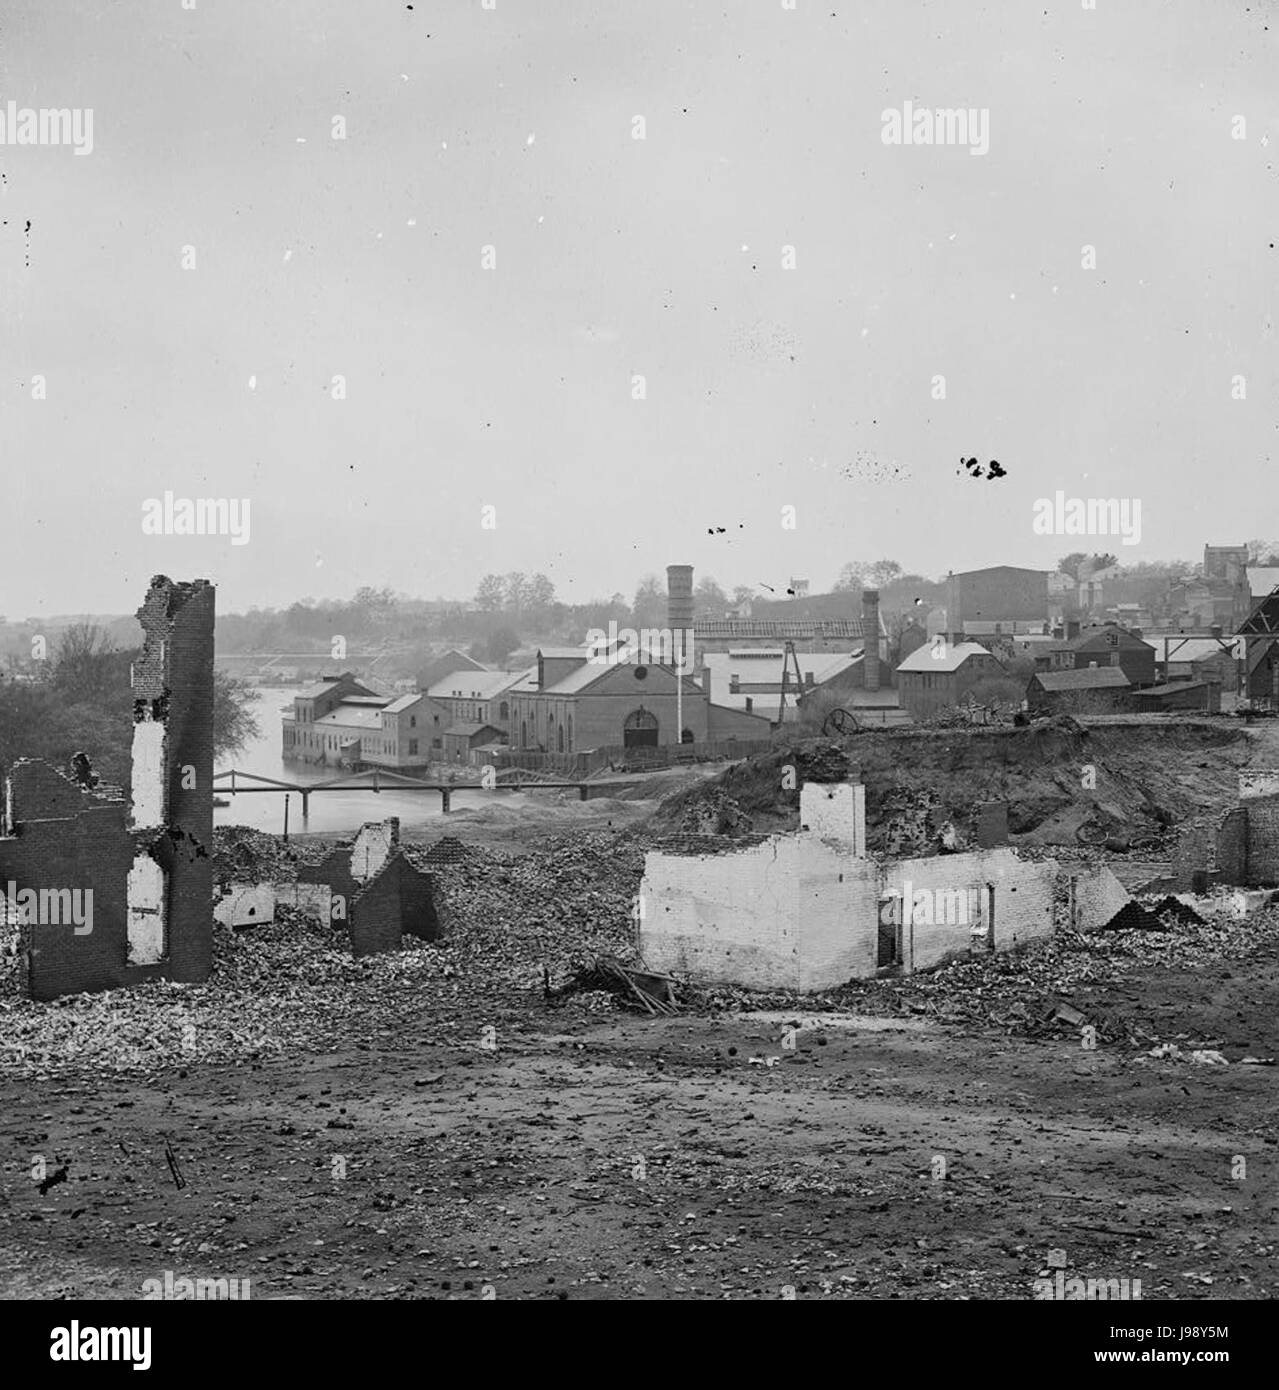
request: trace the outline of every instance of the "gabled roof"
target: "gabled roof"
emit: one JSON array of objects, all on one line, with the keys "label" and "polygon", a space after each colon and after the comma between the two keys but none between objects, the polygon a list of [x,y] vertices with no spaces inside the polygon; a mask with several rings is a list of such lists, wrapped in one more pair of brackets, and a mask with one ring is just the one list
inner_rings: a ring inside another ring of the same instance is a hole
[{"label": "gabled roof", "polygon": [[429,698],[420,692],[403,694],[385,707],[383,713],[397,714],[406,709],[411,705],[424,698]]},{"label": "gabled roof", "polygon": [[1087,689],[1128,687],[1131,683],[1119,667],[1100,667],[1038,673],[1033,679],[1045,691],[1065,691]]},{"label": "gabled roof", "polygon": [[[645,666],[648,671],[666,671],[671,678],[671,688],[673,692],[676,673],[672,667],[657,663],[613,662],[588,662],[567,673],[552,686],[547,687],[543,693],[550,695],[561,696],[581,693],[618,670],[633,671]],[[684,694],[701,695],[700,689],[689,673],[684,673]],[[641,682],[635,681],[636,689],[640,688]]]},{"label": "gabled roof", "polygon": [[349,686],[353,688],[354,693],[366,696],[375,696],[375,692],[358,680],[349,671],[337,676],[326,676],[319,682],[303,688],[295,693],[295,698],[310,699],[318,698],[340,686]]},{"label": "gabled roof", "polygon": [[[1101,628],[1082,633],[1072,644],[1075,651],[1088,650],[1094,647],[1108,649],[1125,649],[1131,651],[1139,647],[1145,647],[1153,651],[1151,644],[1127,630],[1113,625],[1108,625]],[[1119,640],[1113,643],[1108,640],[1114,634]]]},{"label": "gabled roof", "polygon": [[462,670],[482,670],[487,669],[482,663],[455,649],[449,649],[425,662],[417,673],[416,682],[419,689],[424,690],[428,689],[437,681],[451,673]]},{"label": "gabled roof", "polygon": [[464,670],[451,673],[433,684],[426,693],[433,699],[491,699],[506,691],[522,679],[526,672],[489,671],[485,670],[478,671]]},{"label": "gabled roof", "polygon": [[467,737],[471,737],[483,731],[489,730],[500,735],[504,732],[496,726],[489,723],[459,722],[451,725],[443,731],[445,736],[451,735]]},{"label": "gabled roof", "polygon": [[938,650],[944,651],[944,655],[934,655],[934,647],[930,644],[918,648],[902,661],[895,669],[900,672],[940,673],[957,671],[971,656],[989,657],[997,662],[987,648],[976,642],[963,642],[955,644],[946,644]]},{"label": "gabled roof", "polygon": [[313,699],[318,698],[337,687],[341,682],[334,680],[329,680],[310,685],[296,692],[296,698],[307,699]]}]

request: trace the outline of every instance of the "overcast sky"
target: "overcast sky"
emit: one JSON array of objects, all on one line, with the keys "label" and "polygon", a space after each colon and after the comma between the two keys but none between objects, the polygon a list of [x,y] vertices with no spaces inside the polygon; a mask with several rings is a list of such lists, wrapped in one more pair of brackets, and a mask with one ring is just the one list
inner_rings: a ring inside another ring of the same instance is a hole
[{"label": "overcast sky", "polygon": [[[623,589],[674,561],[733,583],[827,587],[845,560],[891,557],[924,574],[999,562],[1049,568],[1069,549],[1115,549],[1124,561],[1201,554],[1203,544],[1279,533],[1279,379],[1273,323],[1279,264],[1279,7],[1255,0],[1061,0],[824,0],[499,0],[490,12],[477,0],[202,0],[186,11],[179,0],[6,0],[0,11],[0,105],[92,108],[93,151],[0,145],[0,614],[132,611],[153,573],[213,579],[224,611],[387,584],[411,594],[468,596],[486,571],[544,571],[569,601]],[[1032,503],[1055,493],[1142,500],[1141,545],[1035,535]],[[143,502],[164,494],[250,499],[251,539],[143,535]],[[905,104],[989,110],[989,150],[884,144],[882,111]],[[962,456],[999,460],[1006,477],[974,479],[958,468]]]}]

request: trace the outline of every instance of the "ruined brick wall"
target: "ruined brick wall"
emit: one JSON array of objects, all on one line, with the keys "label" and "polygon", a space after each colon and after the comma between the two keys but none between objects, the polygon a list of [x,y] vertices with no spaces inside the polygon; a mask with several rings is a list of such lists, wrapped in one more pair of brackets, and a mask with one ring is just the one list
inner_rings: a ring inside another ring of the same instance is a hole
[{"label": "ruined brick wall", "polygon": [[[1058,866],[1054,860],[1034,861],[1022,859],[1010,848],[970,853],[905,859],[883,866],[883,889],[916,895],[922,890],[932,895],[935,904],[930,922],[912,913],[913,920],[903,927],[906,969],[927,969],[982,944],[989,930],[993,888],[993,942],[995,950],[1008,950],[1053,934],[1053,895]],[[958,893],[967,909],[967,921],[956,911],[951,921],[950,901]]]},{"label": "ruined brick wall", "polygon": [[1279,794],[1249,798],[1245,803],[1247,819],[1247,869],[1245,882],[1251,885],[1271,885],[1279,883]]},{"label": "ruined brick wall", "polygon": [[1194,886],[1195,875],[1208,870],[1209,853],[1212,836],[1207,826],[1193,825],[1183,830],[1176,843],[1173,869],[1178,881],[1179,889],[1190,892]]},{"label": "ruined brick wall", "polygon": [[435,939],[439,934],[439,925],[433,902],[431,875],[420,873],[397,849],[367,884],[360,889],[352,905],[350,919],[350,935],[353,955],[360,956],[397,949],[401,945],[402,933],[408,933],[426,939]]},{"label": "ruined brick wall", "polygon": [[358,886],[351,872],[351,850],[349,846],[336,846],[328,852],[318,864],[302,864],[298,866],[297,881],[302,884],[325,885],[330,887],[333,896],[332,907],[332,917],[335,922],[349,922],[351,905]]},{"label": "ruined brick wall", "polygon": [[[167,873],[168,978],[192,983],[207,979],[212,965],[212,839],[214,588],[205,580],[177,584],[157,575],[137,616],[144,630],[144,652],[134,668],[135,718],[161,718],[165,726],[164,834],[150,839],[147,849]],[[135,815],[137,806],[135,767]]]},{"label": "ruined brick wall", "polygon": [[649,852],[642,884],[641,954],[650,967],[699,980],[813,992],[877,973],[881,903],[892,890],[963,895],[965,920],[916,920],[904,927],[905,968],[927,968],[972,949],[972,928],[988,926],[989,885],[994,885],[994,947],[1004,950],[1052,935],[1056,861],[1025,861],[1010,849],[906,859],[883,864],[856,855],[808,831],[795,835],[776,835],[732,853],[700,857]]},{"label": "ruined brick wall", "polygon": [[[0,880],[22,889],[92,892],[93,929],[81,935],[74,924],[39,922],[23,925],[22,944],[27,956],[29,994],[38,999],[135,983],[155,976],[193,982],[206,979],[211,969],[212,921],[212,755],[214,590],[205,580],[176,584],[161,576],[154,579],[139,613],[145,644],[133,671],[134,747],[131,804],[90,793],[42,762],[18,762],[10,775],[11,834],[0,840]],[[138,923],[146,924],[146,950],[139,950]]]},{"label": "ruined brick wall", "polygon": [[796,900],[795,840],[776,837],[729,854],[700,857],[649,852],[641,885],[640,951],[648,966],[707,982],[730,982],[758,988],[800,988],[798,925],[793,907]]},{"label": "ruined brick wall", "polygon": [[50,889],[92,893],[92,930],[79,935],[74,924],[33,922],[21,926],[18,945],[26,955],[28,990],[33,998],[48,1000],[67,993],[118,986],[131,981],[125,958],[127,912],[124,870],[132,856],[132,843],[126,827],[127,803],[96,798],[42,762],[19,761],[10,774],[15,835],[0,840],[0,892]]},{"label": "ruined brick wall", "polygon": [[1240,805],[1228,812],[1218,831],[1216,843],[1216,866],[1224,881],[1231,884],[1243,884],[1247,882],[1248,829],[1248,811]]},{"label": "ruined brick wall", "polygon": [[403,856],[397,856],[397,871],[400,880],[399,887],[401,902],[401,926],[404,933],[428,940],[437,939],[442,933],[442,926],[435,905],[435,876],[420,871]]}]

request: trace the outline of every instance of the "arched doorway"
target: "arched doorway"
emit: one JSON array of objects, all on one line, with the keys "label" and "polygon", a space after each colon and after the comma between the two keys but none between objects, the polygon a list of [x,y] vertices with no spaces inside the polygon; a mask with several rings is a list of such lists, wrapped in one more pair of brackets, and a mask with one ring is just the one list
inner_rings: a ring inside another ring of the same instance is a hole
[{"label": "arched doorway", "polygon": [[656,716],[642,707],[626,715],[623,726],[623,747],[657,747],[659,726]]},{"label": "arched doorway", "polygon": [[681,743],[688,744],[695,742],[695,736],[693,731],[687,727],[682,731],[681,738]]}]

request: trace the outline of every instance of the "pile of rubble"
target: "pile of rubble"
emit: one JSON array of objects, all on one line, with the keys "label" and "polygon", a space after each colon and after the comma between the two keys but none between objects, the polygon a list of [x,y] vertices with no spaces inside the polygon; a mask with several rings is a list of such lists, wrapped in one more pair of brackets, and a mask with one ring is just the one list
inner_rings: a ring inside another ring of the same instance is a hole
[{"label": "pile of rubble", "polygon": [[1176,920],[1187,908],[1177,899],[1176,913],[1153,900],[1142,910],[1157,928],[1117,926],[1083,935],[1064,930],[1032,950],[961,959],[908,977],[852,981],[825,994],[798,995],[785,991],[754,992],[732,986],[682,987],[686,1008],[722,1010],[794,1009],[805,1013],[839,1011],[877,1017],[928,1017],[947,1024],[1001,1029],[1012,1037],[1074,1036],[1084,1024],[1094,1025],[1098,1042],[1146,1049],[1159,1041],[1119,1009],[1091,1019],[1072,1007],[1070,999],[1080,988],[1112,982],[1141,968],[1198,969],[1223,961],[1242,960],[1279,944],[1279,907],[1272,905],[1244,915],[1231,910],[1226,900],[1206,907],[1198,921]]},{"label": "pile of rubble", "polygon": [[217,826],[214,833],[213,876],[215,884],[236,881],[266,882],[272,880],[287,881],[296,879],[298,859],[318,854],[318,847],[309,842],[286,843],[278,837],[246,826]]},{"label": "pile of rubble", "polygon": [[[447,937],[429,942],[405,936],[401,949],[357,959],[342,924],[324,925],[303,913],[277,905],[272,923],[244,932],[215,930],[213,974],[205,985],[180,985],[162,982],[39,1003],[21,994],[16,958],[0,959],[0,1072],[38,1079],[82,1070],[144,1073],[211,1062],[245,1062],[332,1050],[345,1046],[394,1047],[404,1027],[436,1029],[444,1046],[475,1033],[476,1020],[541,1001],[545,978],[560,986],[587,960],[606,955],[623,964],[636,961],[633,907],[642,871],[643,850],[637,842],[605,832],[551,839],[541,851],[517,856],[469,847],[457,863],[430,862],[432,846],[404,846],[407,858],[434,874],[436,892],[449,924]],[[232,856],[245,843],[270,878],[283,878],[289,851],[272,837],[249,832],[218,848]]]}]

